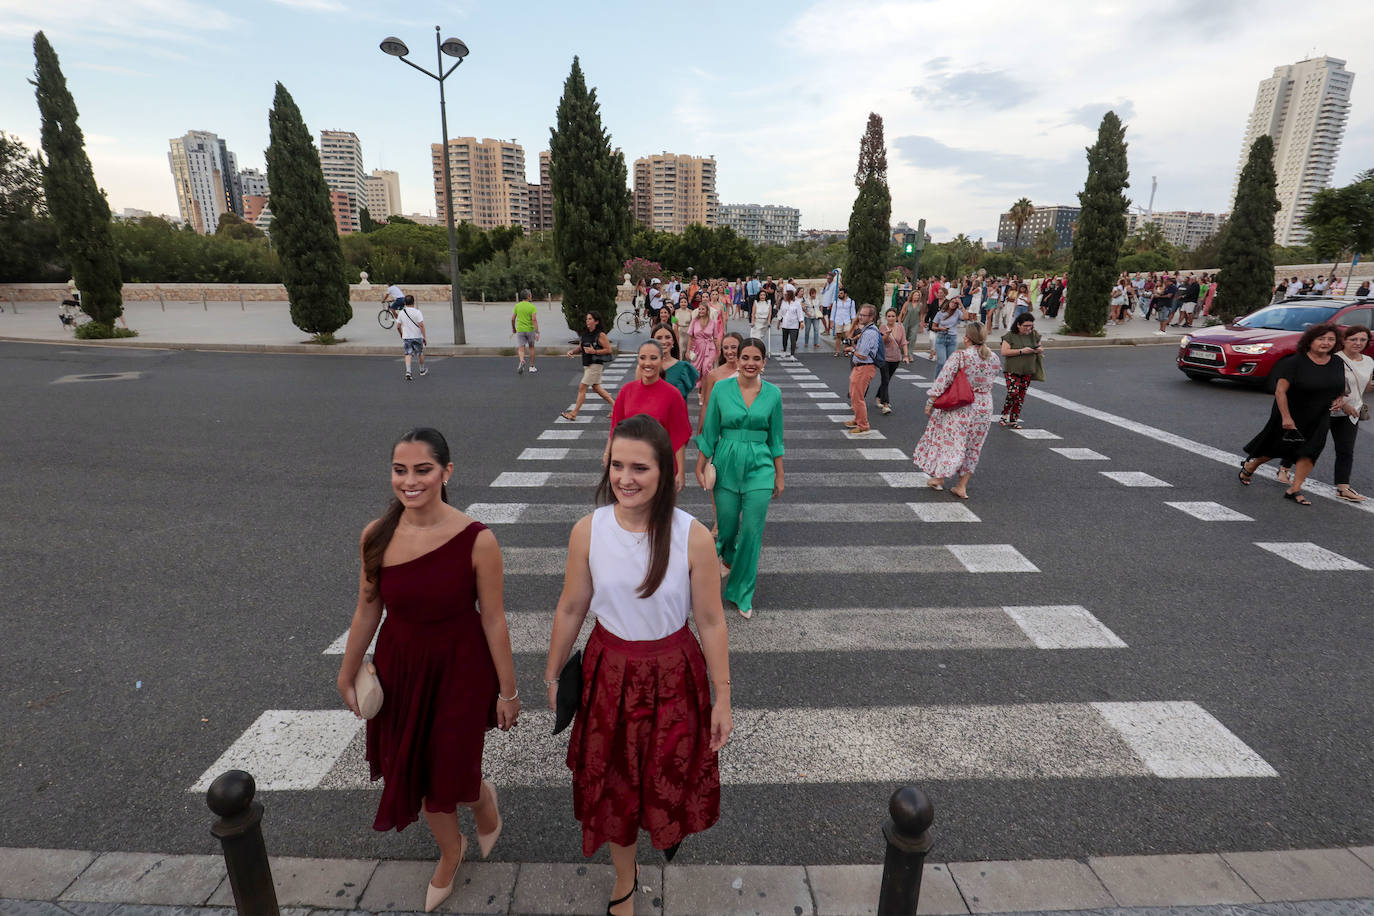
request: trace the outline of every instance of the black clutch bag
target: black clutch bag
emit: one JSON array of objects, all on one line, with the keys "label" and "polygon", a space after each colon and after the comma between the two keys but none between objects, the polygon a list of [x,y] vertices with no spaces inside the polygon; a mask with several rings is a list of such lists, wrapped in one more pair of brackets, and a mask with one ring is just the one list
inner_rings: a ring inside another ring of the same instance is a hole
[{"label": "black clutch bag", "polygon": [[555,721],[552,734],[556,735],[566,728],[572,721],[579,706],[582,692],[582,650],[576,650],[570,657],[562,669],[559,675],[555,701]]},{"label": "black clutch bag", "polygon": [[1287,429],[1283,431],[1282,442],[1286,445],[1292,446],[1305,444],[1306,438],[1302,432],[1296,429]]}]

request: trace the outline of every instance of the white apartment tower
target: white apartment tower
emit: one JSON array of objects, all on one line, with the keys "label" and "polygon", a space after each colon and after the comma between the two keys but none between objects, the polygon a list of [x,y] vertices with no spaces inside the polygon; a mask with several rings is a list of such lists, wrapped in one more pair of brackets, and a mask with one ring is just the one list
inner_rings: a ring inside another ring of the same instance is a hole
[{"label": "white apartment tower", "polygon": [[342,191],[348,195],[353,226],[359,225],[360,211],[366,205],[366,179],[360,142],[356,134],[346,131],[322,130],[320,142],[320,160],[326,182],[331,191]]},{"label": "white apartment tower", "polygon": [[183,136],[169,140],[169,161],[182,220],[201,234],[215,233],[221,215],[227,212],[242,214],[242,202],[236,157],[228,151],[226,143],[212,132],[192,130]]},{"label": "white apartment tower", "polygon": [[387,217],[402,213],[398,172],[392,170],[374,169],[365,179],[365,204],[373,220],[384,221]]},{"label": "white apartment tower", "polygon": [[1274,141],[1278,199],[1281,206],[1275,220],[1275,242],[1284,246],[1303,244],[1308,234],[1301,221],[1315,192],[1329,186],[1348,116],[1354,74],[1344,69],[1345,61],[1323,56],[1275,68],[1273,76],[1260,82],[1254,106],[1246,127],[1230,207],[1234,211],[1236,188],[1254,140],[1267,133]]}]

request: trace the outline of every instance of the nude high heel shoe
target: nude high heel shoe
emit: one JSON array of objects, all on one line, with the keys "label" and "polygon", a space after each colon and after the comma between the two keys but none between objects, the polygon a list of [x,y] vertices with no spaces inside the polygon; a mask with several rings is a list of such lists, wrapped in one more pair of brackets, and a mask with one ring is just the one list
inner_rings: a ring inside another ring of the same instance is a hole
[{"label": "nude high heel shoe", "polygon": [[[486,859],[500,836],[503,824],[498,806],[497,811],[497,822],[495,828],[489,833],[478,832],[479,850],[483,859]],[[482,786],[490,791],[492,805],[496,808],[498,801],[495,785],[483,779]]]},{"label": "nude high heel shoe", "polygon": [[460,836],[461,845],[460,850],[459,863],[455,868],[453,876],[447,886],[440,888],[434,886],[431,882],[427,882],[424,912],[428,913],[433,911],[445,902],[451,894],[456,883],[456,875],[466,854],[467,844],[466,838]]}]

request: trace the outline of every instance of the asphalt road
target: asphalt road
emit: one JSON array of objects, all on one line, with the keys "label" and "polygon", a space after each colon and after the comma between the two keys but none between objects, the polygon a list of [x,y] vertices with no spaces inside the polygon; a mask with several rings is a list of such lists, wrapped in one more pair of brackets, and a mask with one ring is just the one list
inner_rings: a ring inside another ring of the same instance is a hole
[{"label": "asphalt road", "polygon": [[[320,653],[347,628],[355,597],[358,532],[387,502],[389,443],[410,425],[436,425],[450,436],[457,465],[450,497],[459,507],[478,502],[590,503],[590,487],[490,487],[501,472],[594,470],[595,460],[517,461],[529,446],[594,446],[600,418],[580,442],[538,441],[574,391],[572,361],[542,360],[539,376],[516,376],[511,359],[435,359],[429,377],[404,384],[398,358],[270,356],[1,344],[0,505],[6,536],[0,566],[6,601],[0,604],[0,845],[184,852],[213,851],[204,796],[189,789],[266,710],[337,710],[337,657]],[[735,633],[780,611],[1082,605],[1126,645],[1118,650],[934,647],[737,651],[731,663],[739,710],[811,709],[836,721],[897,708],[1185,701],[1197,704],[1276,772],[1276,777],[1166,778],[1155,775],[1064,776],[1031,733],[1023,759],[920,779],[936,802],[936,860],[1019,858],[1322,846],[1374,843],[1370,596],[1374,572],[1306,570],[1256,546],[1256,542],[1309,542],[1374,568],[1371,514],[1320,497],[1306,510],[1282,500],[1272,479],[1241,487],[1234,466],[1034,397],[1024,419],[1061,440],[1027,439],[994,427],[970,490],[978,525],[838,520],[769,524],[767,548],[1011,544],[1039,573],[902,572],[881,568],[850,576],[801,570],[765,579],[755,621],[731,620]],[[682,862],[773,863],[878,862],[887,795],[903,780],[769,774],[766,757],[758,772],[725,786],[721,824],[683,846]],[[1269,398],[1246,389],[1188,382],[1172,365],[1172,348],[1054,350],[1042,392],[1235,453],[1263,423]],[[376,789],[264,791],[269,848],[274,855],[428,857],[432,844],[423,825],[392,836],[371,831]],[[567,787],[503,787],[506,828],[497,860],[578,861],[579,835]],[[790,485],[780,504],[954,504],[946,493],[888,487],[876,470],[911,472],[910,462],[879,463],[853,458],[788,463],[788,475],[824,472],[844,486]],[[923,392],[902,379],[893,383],[894,414],[873,420],[885,441],[853,444],[821,416],[787,427],[831,437],[787,440],[789,449],[889,446],[909,452],[920,432]],[[548,613],[557,599],[559,576],[511,575],[506,588],[508,614]],[[569,524],[496,525],[504,548],[562,548]],[[1164,501],[1215,501],[1254,520],[1241,523],[1201,522]],[[802,360],[830,390],[844,394],[846,367],[822,352]],[[526,699],[538,698],[543,654],[522,651],[516,665]],[[1374,493],[1374,441],[1360,437],[1354,486]],[[1124,487],[1099,471],[1143,471],[1171,483],[1170,489]],[[1086,739],[1058,750],[1089,764],[1102,749]],[[1107,460],[1068,460],[1052,447],[1093,449]],[[971,746],[931,748],[942,761],[978,753]],[[782,755],[809,738],[783,733],[771,738]],[[64,376],[123,373],[138,376],[59,383]],[[1331,481],[1329,448],[1315,477]]]}]

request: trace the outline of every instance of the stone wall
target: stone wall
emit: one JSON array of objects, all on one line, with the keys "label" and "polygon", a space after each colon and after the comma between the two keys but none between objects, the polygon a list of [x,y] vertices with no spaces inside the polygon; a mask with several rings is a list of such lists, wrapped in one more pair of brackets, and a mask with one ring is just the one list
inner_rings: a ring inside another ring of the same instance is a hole
[{"label": "stone wall", "polygon": [[[284,302],[289,300],[282,284],[222,284],[166,283],[158,284],[126,283],[123,287],[123,299],[128,302],[145,301],[186,302],[213,301]],[[63,283],[0,283],[0,299],[22,302],[58,302],[68,296],[68,285]],[[419,302],[448,302],[451,297],[451,286],[435,284],[420,285],[406,284],[402,288]],[[350,300],[355,303],[381,302],[385,286],[352,284],[350,288]]]}]

